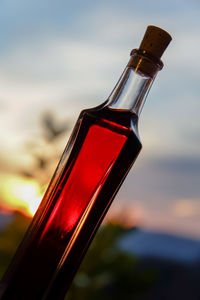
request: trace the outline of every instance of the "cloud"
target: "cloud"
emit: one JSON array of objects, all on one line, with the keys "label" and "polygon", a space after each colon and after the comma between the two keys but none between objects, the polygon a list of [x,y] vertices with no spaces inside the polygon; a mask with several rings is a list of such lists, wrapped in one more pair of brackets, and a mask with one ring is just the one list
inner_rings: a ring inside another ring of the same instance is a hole
[{"label": "cloud", "polygon": [[166,171],[167,172],[176,172],[180,174],[188,174],[188,176],[194,175],[193,176],[199,175],[200,177],[200,156],[196,157],[186,156],[184,157],[180,155],[181,156],[175,157],[167,157],[160,159],[155,159],[151,162],[154,167],[158,169],[162,169]]},{"label": "cloud", "polygon": [[175,201],[181,199],[193,199],[200,203],[199,196],[200,161],[199,157],[191,159],[190,157],[186,157],[179,159],[179,157],[174,158],[165,156],[166,157],[159,158],[154,155],[150,157],[145,155],[144,153],[141,153],[131,170],[117,196],[118,202],[119,200],[122,206],[124,202],[129,204],[140,203],[146,207],[147,209],[154,210],[161,213],[161,215],[165,213],[165,210],[171,210],[171,206],[174,205]]},{"label": "cloud", "polygon": [[172,213],[176,216],[182,218],[194,217],[195,216],[200,217],[200,199],[179,199],[175,201],[172,206]]}]

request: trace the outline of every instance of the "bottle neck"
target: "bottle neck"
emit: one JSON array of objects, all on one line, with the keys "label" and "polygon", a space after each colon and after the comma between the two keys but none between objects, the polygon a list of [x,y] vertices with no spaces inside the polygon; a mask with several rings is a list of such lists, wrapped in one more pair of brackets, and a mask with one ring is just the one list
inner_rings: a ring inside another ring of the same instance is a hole
[{"label": "bottle neck", "polygon": [[139,116],[145,101],[147,95],[149,91],[155,77],[158,71],[162,66],[162,65],[152,59],[141,53],[137,50],[135,50],[128,64],[123,73],[116,86],[112,92],[108,100],[108,107],[112,109],[123,110],[128,110],[134,112],[138,116]]}]

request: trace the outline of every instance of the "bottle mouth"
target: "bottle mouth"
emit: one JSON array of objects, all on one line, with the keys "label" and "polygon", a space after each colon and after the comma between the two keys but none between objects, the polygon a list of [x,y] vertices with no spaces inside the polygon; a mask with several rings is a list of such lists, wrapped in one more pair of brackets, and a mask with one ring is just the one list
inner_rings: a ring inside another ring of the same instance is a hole
[{"label": "bottle mouth", "polygon": [[135,71],[136,72],[141,73],[145,75],[147,75],[153,78],[156,74],[157,72],[163,68],[163,63],[160,58],[153,56],[152,54],[145,50],[139,49],[133,49],[130,54],[131,57],[129,63],[128,62],[128,67],[133,67]]},{"label": "bottle mouth", "polygon": [[161,59],[157,57],[154,56],[146,50],[138,49],[133,49],[130,54],[130,56],[131,56],[136,53],[139,55],[146,57],[144,58],[149,58],[151,60],[156,64],[157,64],[161,71],[161,69],[162,69],[164,65]]}]

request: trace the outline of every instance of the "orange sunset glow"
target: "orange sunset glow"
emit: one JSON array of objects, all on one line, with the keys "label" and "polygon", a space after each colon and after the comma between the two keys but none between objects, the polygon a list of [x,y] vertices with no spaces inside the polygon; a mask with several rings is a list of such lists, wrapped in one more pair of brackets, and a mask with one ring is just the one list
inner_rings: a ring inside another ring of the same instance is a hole
[{"label": "orange sunset glow", "polygon": [[18,210],[30,216],[34,215],[40,203],[42,198],[41,189],[39,185],[35,180],[29,179],[15,175],[4,175],[4,179],[3,181],[2,179],[0,184],[1,188],[0,196],[2,199],[2,206],[9,209],[10,210]]}]

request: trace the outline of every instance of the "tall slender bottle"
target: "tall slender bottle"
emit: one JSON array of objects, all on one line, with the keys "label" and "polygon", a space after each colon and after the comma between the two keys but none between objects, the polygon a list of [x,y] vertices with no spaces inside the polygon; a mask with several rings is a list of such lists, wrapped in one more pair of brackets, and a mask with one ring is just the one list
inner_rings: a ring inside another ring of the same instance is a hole
[{"label": "tall slender bottle", "polygon": [[119,81],[107,101],[95,108],[83,110],[80,114],[71,136],[50,184],[27,232],[11,264],[2,281],[0,299],[5,300],[13,299],[18,300],[63,299],[80,264],[92,240],[112,201],[139,153],[142,148],[137,127],[139,115],[150,87],[157,73],[163,66],[160,58],[171,39],[170,35],[160,28],[149,25],[139,49],[132,50],[130,60]]}]

